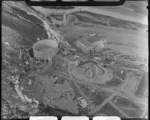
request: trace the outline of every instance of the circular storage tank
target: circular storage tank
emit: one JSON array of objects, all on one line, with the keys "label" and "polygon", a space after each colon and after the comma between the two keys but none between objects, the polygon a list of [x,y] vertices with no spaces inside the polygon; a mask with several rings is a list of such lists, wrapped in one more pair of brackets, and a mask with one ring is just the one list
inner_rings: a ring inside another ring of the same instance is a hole
[{"label": "circular storage tank", "polygon": [[35,43],[33,46],[34,57],[38,58],[39,59],[50,59],[54,57],[58,52],[58,45],[57,41],[53,40],[45,39],[47,40],[42,40]]}]

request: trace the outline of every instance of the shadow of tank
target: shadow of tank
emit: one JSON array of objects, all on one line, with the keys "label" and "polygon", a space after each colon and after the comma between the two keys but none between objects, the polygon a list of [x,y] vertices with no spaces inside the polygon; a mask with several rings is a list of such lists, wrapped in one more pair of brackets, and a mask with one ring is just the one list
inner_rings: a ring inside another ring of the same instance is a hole
[{"label": "shadow of tank", "polygon": [[47,59],[51,59],[56,56],[56,53],[57,55],[59,48],[58,50],[58,45],[57,41],[48,39],[44,40],[42,40],[37,42],[33,45],[33,49],[34,57],[40,59],[46,60]]}]

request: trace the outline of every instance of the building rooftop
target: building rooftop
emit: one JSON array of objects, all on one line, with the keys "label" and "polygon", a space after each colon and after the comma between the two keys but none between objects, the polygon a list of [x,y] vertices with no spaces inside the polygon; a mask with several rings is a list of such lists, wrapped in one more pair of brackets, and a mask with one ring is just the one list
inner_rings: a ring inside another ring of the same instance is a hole
[{"label": "building rooftop", "polygon": [[80,40],[76,41],[82,44],[87,47],[90,47],[91,45],[91,43],[87,41],[88,40],[81,38],[83,39],[78,39]]}]

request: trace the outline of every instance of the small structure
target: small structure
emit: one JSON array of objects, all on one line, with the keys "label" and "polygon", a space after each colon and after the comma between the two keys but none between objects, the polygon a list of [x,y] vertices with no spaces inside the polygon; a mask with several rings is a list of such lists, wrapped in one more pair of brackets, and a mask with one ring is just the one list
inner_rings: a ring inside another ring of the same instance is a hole
[{"label": "small structure", "polygon": [[91,44],[87,41],[84,39],[78,39],[80,40],[76,41],[76,43],[75,43],[77,47],[83,51],[83,52],[88,53],[90,52],[91,48]]},{"label": "small structure", "polygon": [[96,36],[98,34],[94,33],[92,33],[91,32],[90,37]]},{"label": "small structure", "polygon": [[58,52],[58,45],[57,41],[48,39],[44,40],[42,40],[37,42],[33,45],[33,49],[34,57],[38,58],[39,59],[44,59],[44,60],[53,58]]},{"label": "small structure", "polygon": [[106,42],[106,40],[102,40],[92,43],[93,49],[96,53],[97,52],[103,48],[104,48],[104,46]]}]

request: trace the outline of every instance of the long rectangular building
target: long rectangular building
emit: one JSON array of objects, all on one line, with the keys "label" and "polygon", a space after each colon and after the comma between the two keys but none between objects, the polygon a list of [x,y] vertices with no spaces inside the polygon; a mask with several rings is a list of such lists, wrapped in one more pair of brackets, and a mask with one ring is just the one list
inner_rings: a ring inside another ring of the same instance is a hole
[{"label": "long rectangular building", "polygon": [[88,42],[86,39],[82,38],[83,39],[78,39],[80,40],[76,41],[76,43],[75,43],[77,47],[83,51],[83,52],[88,53],[91,51],[95,51],[96,52],[103,48],[104,46],[104,42],[105,44],[106,40],[102,40],[92,43]]}]

